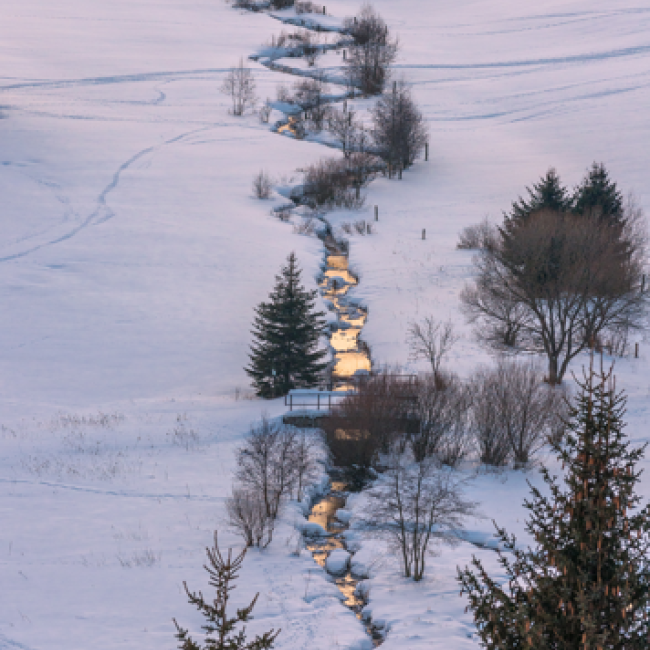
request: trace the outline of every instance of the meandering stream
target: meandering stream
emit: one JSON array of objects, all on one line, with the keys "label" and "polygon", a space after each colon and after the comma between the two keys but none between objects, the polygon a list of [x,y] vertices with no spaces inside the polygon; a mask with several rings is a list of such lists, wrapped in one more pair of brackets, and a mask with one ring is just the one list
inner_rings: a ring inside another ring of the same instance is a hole
[{"label": "meandering stream", "polygon": [[[361,340],[360,335],[367,318],[367,311],[350,299],[349,293],[358,283],[358,279],[349,269],[348,247],[345,242],[336,240],[326,216],[319,214],[317,218],[325,224],[325,233],[321,235],[325,250],[325,263],[320,285],[321,293],[336,314],[336,319],[330,326],[329,337],[333,355],[332,379],[335,389],[343,390],[349,387],[350,380],[357,374],[370,372],[372,365],[368,346]],[[323,71],[316,68],[305,69],[287,65],[277,61],[306,58],[302,47],[276,47],[272,45],[259,54],[249,56],[272,71],[299,77],[320,77],[329,83],[341,85],[344,79],[331,73],[324,75]],[[284,17],[268,14],[282,23],[317,32],[335,34],[337,40],[332,43],[322,43],[316,46],[324,54],[349,46],[353,43],[341,27],[321,24],[322,16],[306,17]],[[274,125],[273,129],[282,136],[296,137],[302,108],[296,105],[274,102],[273,107],[284,114],[284,119]],[[343,93],[326,96],[322,101],[332,104],[343,102],[360,95],[359,90],[345,89]]]},{"label": "meandering stream", "polygon": [[[314,558],[319,565],[327,570],[327,559],[330,553],[335,550],[348,550],[344,534],[348,527],[346,523],[337,518],[338,511],[345,507],[348,494],[348,488],[345,482],[338,480],[333,480],[328,494],[316,501],[311,510],[308,521],[318,524],[328,532],[326,537],[311,537],[307,539],[306,548],[312,552]],[[354,576],[349,563],[343,574],[335,576],[336,585],[345,597],[345,605],[354,611],[359,619],[364,623],[367,632],[371,638],[375,647],[379,646],[383,642],[384,638],[380,631],[373,625],[371,619],[363,616],[363,609],[366,603],[363,592],[358,587],[361,580]]]},{"label": "meandering stream", "polygon": [[[370,372],[372,365],[369,348],[361,339],[360,335],[368,317],[367,310],[351,298],[350,293],[359,283],[358,278],[350,269],[347,243],[336,239],[332,233],[332,228],[325,215],[319,214],[318,218],[325,226],[320,235],[324,245],[325,261],[323,272],[319,283],[322,296],[337,316],[329,329],[329,340],[333,355],[332,382],[335,390],[347,390],[356,375]],[[343,481],[334,480],[329,493],[314,503],[308,521],[318,523],[327,532],[327,536],[309,537],[305,543],[319,565],[326,569],[328,555],[335,550],[347,550],[344,533],[348,525],[337,518],[337,512],[345,506],[348,493],[347,486]],[[348,561],[347,568],[334,579],[344,598],[345,605],[352,609],[363,622],[376,647],[383,641],[383,637],[368,617],[363,616],[362,611],[366,603],[358,578],[353,575]],[[303,69],[279,63],[280,59],[305,57],[300,48],[284,48],[271,46],[262,54],[256,54],[249,57],[273,71],[300,77],[313,77],[324,74],[313,69]],[[287,18],[268,14],[281,22],[313,31],[335,33],[338,37],[337,42],[318,45],[323,54],[349,45],[353,42],[340,27],[320,24],[316,18]],[[297,137],[299,120],[303,108],[275,103],[274,108],[284,113],[284,118],[273,127],[280,136]],[[349,89],[339,95],[331,95],[324,100],[329,103],[342,102],[360,95],[356,89]],[[340,85],[343,79],[328,75],[326,81]],[[294,195],[301,196],[297,190]]]}]

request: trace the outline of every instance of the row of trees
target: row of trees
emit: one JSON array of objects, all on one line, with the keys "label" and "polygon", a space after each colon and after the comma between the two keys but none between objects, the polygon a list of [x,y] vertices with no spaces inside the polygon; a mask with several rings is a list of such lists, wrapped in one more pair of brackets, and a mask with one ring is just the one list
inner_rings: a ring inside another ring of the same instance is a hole
[{"label": "row of trees", "polygon": [[381,470],[386,456],[392,448],[408,452],[416,462],[432,458],[446,466],[455,467],[469,457],[477,458],[482,464],[499,467],[512,463],[516,467],[528,467],[548,438],[559,439],[562,435],[565,410],[564,394],[541,381],[542,375],[533,364],[502,359],[493,366],[480,369],[467,381],[461,381],[455,374],[442,372],[414,377],[406,377],[388,372],[377,374],[361,382],[356,392],[342,399],[322,425],[336,465]]}]

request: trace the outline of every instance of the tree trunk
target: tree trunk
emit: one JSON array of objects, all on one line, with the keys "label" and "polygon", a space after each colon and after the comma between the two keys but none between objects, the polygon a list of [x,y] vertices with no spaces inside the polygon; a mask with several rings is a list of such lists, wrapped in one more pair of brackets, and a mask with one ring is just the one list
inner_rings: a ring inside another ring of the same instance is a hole
[{"label": "tree trunk", "polygon": [[560,384],[562,378],[558,374],[558,360],[557,355],[549,355],[549,372],[548,381],[549,385],[554,386]]}]

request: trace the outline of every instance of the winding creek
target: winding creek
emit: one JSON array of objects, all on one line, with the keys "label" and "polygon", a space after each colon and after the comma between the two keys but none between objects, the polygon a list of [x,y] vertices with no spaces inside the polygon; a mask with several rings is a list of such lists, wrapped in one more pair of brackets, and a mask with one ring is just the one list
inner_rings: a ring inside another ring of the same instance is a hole
[{"label": "winding creek", "polygon": [[[333,355],[332,382],[334,390],[347,390],[356,375],[370,372],[372,364],[369,348],[360,337],[368,316],[367,311],[349,295],[359,283],[358,277],[350,270],[348,243],[333,237],[331,225],[321,213],[317,218],[325,225],[319,236],[324,246],[324,267],[319,283],[321,294],[337,316],[329,328],[329,340]],[[327,535],[306,538],[306,546],[320,566],[333,572],[327,561],[332,551],[345,551],[352,554],[347,547],[345,535],[348,525],[337,517],[338,510],[344,509],[349,491],[346,483],[333,475],[330,491],[313,504],[308,521],[319,524]],[[345,605],[354,611],[363,624],[375,647],[381,644],[383,636],[363,612],[366,603],[360,577],[353,575],[349,559],[333,577],[344,598]],[[306,57],[302,48],[274,47],[275,36],[271,48],[266,48],[263,54],[254,54],[249,57],[275,72],[301,77],[315,77],[324,73],[316,69],[302,69],[278,62],[282,59],[288,60]],[[324,24],[321,18],[280,17],[269,12],[269,16],[285,24],[335,36],[336,41],[317,45],[322,54],[349,46],[352,42],[341,27]],[[300,116],[304,109],[296,106],[280,105],[276,101],[274,108],[284,114],[284,119],[274,125],[273,130],[282,136],[297,137],[300,131]],[[346,89],[342,94],[328,96],[325,101],[332,104],[346,101],[360,95],[356,89]],[[320,77],[332,84],[342,85],[343,79],[329,75]],[[291,212],[301,203],[295,200]]]},{"label": "winding creek", "polygon": [[[306,548],[311,551],[316,562],[327,571],[327,561],[332,551],[340,550],[349,552],[344,534],[349,525],[337,518],[338,511],[345,507],[348,494],[348,486],[344,481],[333,479],[331,485],[330,492],[314,503],[309,516],[309,522],[318,524],[327,531],[327,537],[308,537],[306,543]],[[358,588],[361,580],[353,574],[348,560],[347,567],[338,575],[334,577],[337,586],[345,598],[344,604],[354,611],[359,619],[364,623],[366,630],[376,648],[383,642],[384,638],[381,632],[372,622],[370,618],[363,615],[363,609],[366,604],[363,589]]]},{"label": "winding creek", "polygon": [[[329,335],[333,358],[332,380],[335,390],[344,390],[350,386],[350,381],[356,374],[370,372],[372,365],[369,348],[361,339],[360,335],[367,318],[367,311],[348,297],[350,290],[358,285],[358,279],[349,269],[348,247],[346,242],[336,240],[332,234],[332,227],[321,213],[318,218],[325,226],[324,234],[320,235],[325,247],[325,262],[320,284],[321,293],[336,315],[336,319],[330,326]],[[320,78],[334,85],[342,85],[345,80],[331,73],[326,74],[319,68],[304,69],[278,62],[306,58],[304,47],[283,47],[275,45],[277,39],[273,37],[271,46],[264,48],[262,53],[254,54],[248,57],[275,72],[306,78]],[[286,24],[335,38],[334,42],[321,43],[314,46],[323,54],[334,52],[340,55],[341,49],[351,45],[352,41],[343,28],[327,23],[329,17],[284,17],[270,13],[270,17]],[[297,137],[300,130],[300,118],[305,109],[299,106],[276,102],[272,106],[284,114],[284,118],[272,128],[279,134],[290,137]],[[324,97],[323,102],[332,104],[345,102],[360,95],[359,90],[347,88],[341,94]],[[296,208],[300,202],[300,189],[296,187],[295,200]]]}]

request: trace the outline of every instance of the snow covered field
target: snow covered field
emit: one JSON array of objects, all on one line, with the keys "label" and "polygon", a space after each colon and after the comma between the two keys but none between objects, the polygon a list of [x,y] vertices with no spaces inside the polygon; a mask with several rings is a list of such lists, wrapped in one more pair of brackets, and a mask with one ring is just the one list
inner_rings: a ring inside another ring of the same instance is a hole
[{"label": "snow covered field", "polygon": [[[280,177],[329,153],[320,145],[275,135],[255,117],[232,118],[218,89],[227,68],[256,50],[282,27],[266,15],[238,12],[220,0],[152,1],[6,0],[0,13],[0,177],[2,238],[0,242],[0,450],[0,649],[174,648],[172,617],[187,625],[199,623],[182,593],[182,580],[195,588],[203,585],[203,549],[219,526],[223,545],[237,543],[220,525],[236,445],[264,408],[273,416],[283,413],[282,404],[234,399],[248,385],[244,372],[253,307],[266,296],[285,256],[295,249],[313,287],[322,258],[321,244],[269,216],[270,203],[253,200],[249,182],[261,167]],[[334,223],[371,217],[373,204],[381,207],[377,235],[351,237],[351,262],[362,277],[355,294],[370,310],[364,334],[378,363],[406,363],[405,329],[410,319],[426,315],[454,319],[465,336],[452,352],[450,365],[463,375],[490,357],[474,343],[458,311],[458,293],[471,273],[471,253],[454,250],[460,228],[490,215],[495,221],[525,187],[554,165],[571,187],[594,160],[605,162],[623,191],[632,190],[650,214],[650,189],[646,174],[650,127],[644,108],[650,103],[650,10],[640,1],[545,0],[534,6],[512,0],[441,2],[376,0],[375,5],[402,41],[398,70],[412,82],[431,129],[431,161],[418,163],[401,181],[376,180],[361,213],[329,215]],[[277,648],[362,648],[369,644],[362,627],[339,602],[339,593],[306,553],[295,557],[297,509],[288,510],[271,550],[247,558],[240,598],[262,592],[251,630],[282,627]],[[454,580],[456,564],[467,562],[475,548],[466,542],[433,560],[426,580],[418,586],[400,579],[394,559],[375,542],[362,545],[358,558],[368,557],[371,614],[390,628],[386,649],[477,647]],[[490,536],[492,516],[515,532],[521,531],[521,501],[535,472],[480,476],[472,491],[487,518],[469,526],[478,536]],[[633,440],[647,440],[650,382],[648,340],[641,335],[641,359],[618,361],[619,384],[630,391],[629,430]],[[260,97],[271,97],[282,76],[255,64]],[[358,6],[338,0],[326,4],[333,17],[353,14]]]}]

